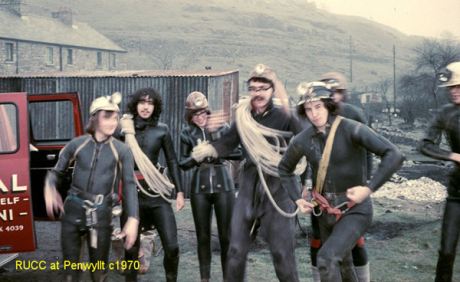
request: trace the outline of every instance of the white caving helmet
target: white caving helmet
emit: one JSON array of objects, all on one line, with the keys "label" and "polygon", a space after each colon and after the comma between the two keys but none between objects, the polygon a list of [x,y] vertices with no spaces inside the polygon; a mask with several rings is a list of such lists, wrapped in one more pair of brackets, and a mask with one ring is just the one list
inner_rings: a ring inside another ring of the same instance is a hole
[{"label": "white caving helmet", "polygon": [[122,95],[120,92],[116,92],[109,96],[105,96],[99,97],[92,101],[92,102],[89,109],[90,115],[92,115],[101,110],[109,111],[120,112],[118,105],[122,100]]},{"label": "white caving helmet", "polygon": [[444,68],[437,74],[437,79],[439,83],[438,87],[447,87],[451,86],[460,85],[460,61],[456,62],[454,62],[449,64]]}]

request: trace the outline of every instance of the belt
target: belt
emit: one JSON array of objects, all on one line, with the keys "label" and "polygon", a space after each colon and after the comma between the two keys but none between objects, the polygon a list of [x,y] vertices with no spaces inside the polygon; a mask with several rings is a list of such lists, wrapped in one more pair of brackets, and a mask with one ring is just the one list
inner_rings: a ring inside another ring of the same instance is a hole
[{"label": "belt", "polygon": [[336,216],[336,220],[340,219],[342,215],[355,205],[355,203],[351,201],[347,200],[344,201],[335,206],[331,206],[330,201],[335,203],[338,199],[346,197],[346,193],[330,193],[324,192],[324,196],[320,194],[315,190],[312,190],[313,200],[319,208],[321,210],[317,213],[313,212],[315,216],[320,216],[323,211]]},{"label": "belt", "polygon": [[80,199],[73,199],[78,201],[79,200],[83,202],[86,201],[90,201],[94,203],[104,204],[108,201],[110,202],[108,203],[117,202],[118,200],[118,195],[116,194],[110,195],[112,196],[100,194],[95,194],[85,191],[79,189],[73,186],[72,186],[68,193],[70,197],[71,196],[74,196]]}]

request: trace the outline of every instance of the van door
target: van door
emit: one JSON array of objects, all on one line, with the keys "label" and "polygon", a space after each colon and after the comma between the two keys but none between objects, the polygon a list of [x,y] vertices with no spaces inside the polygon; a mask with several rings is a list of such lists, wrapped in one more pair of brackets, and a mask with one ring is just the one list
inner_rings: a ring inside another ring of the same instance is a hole
[{"label": "van door", "polygon": [[32,251],[36,249],[32,209],[29,167],[29,135],[28,108],[27,93],[1,93],[0,98],[0,199],[0,254],[5,253]]},{"label": "van door", "polygon": [[[47,171],[54,167],[58,159],[60,150],[73,138],[82,134],[83,132],[78,95],[75,91],[68,93],[34,94],[28,94],[30,131],[29,138],[34,147],[30,154],[30,161],[31,185],[34,218],[41,220],[48,220],[45,207],[44,194],[44,182]],[[70,168],[64,180],[62,185],[58,187],[62,197],[64,199],[70,184],[72,168]]]}]

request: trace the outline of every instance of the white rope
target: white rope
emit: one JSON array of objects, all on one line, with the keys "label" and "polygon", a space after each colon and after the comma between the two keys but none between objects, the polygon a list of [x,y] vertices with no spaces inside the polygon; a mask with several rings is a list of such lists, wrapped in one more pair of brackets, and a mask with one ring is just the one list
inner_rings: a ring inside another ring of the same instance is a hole
[{"label": "white rope", "polygon": [[[271,202],[277,211],[284,216],[289,217],[295,216],[298,211],[298,209],[293,213],[287,213],[280,208],[273,199],[264,177],[263,172],[274,177],[279,177],[278,169],[278,165],[283,155],[287,149],[287,145],[285,141],[285,137],[291,137],[293,133],[269,128],[260,124],[254,120],[251,114],[250,98],[241,99],[236,107],[235,120],[241,141],[251,159],[257,166],[261,182]],[[294,173],[298,175],[302,174],[306,167],[306,159],[304,156],[296,167]],[[268,143],[268,140],[273,140],[275,144]]]},{"label": "white rope", "polygon": [[[125,136],[125,142],[130,148],[133,154],[134,159],[150,190],[160,195],[162,198],[171,203],[173,201],[168,198],[171,194],[175,186],[170,182],[168,178],[158,171],[158,169],[152,163],[149,158],[145,155],[137,142],[135,136],[134,123],[131,115],[124,115],[120,122],[122,126],[122,132]],[[140,189],[144,194],[150,197],[157,197],[147,191],[149,190],[142,187],[138,181],[137,183]]]},{"label": "white rope", "polygon": [[262,171],[262,168],[258,165],[257,164],[257,168],[260,180],[269,199],[272,204],[277,211],[283,216],[290,218],[296,216],[296,215],[299,211],[299,210],[298,206],[297,209],[292,213],[290,213],[286,212],[279,207],[273,198],[273,197],[269,189]]}]

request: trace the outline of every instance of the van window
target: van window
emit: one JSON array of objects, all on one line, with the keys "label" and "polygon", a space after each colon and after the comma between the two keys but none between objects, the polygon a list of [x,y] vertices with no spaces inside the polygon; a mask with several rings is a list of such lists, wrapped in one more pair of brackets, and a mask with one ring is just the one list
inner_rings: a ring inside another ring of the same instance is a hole
[{"label": "van window", "polygon": [[31,102],[29,106],[31,131],[31,135],[34,141],[40,142],[41,141],[68,141],[75,137],[74,128],[73,106],[71,101],[38,101],[36,102]]},{"label": "van window", "polygon": [[18,138],[17,131],[18,127],[17,110],[16,105],[9,103],[0,104],[0,154],[5,153],[10,153],[15,152],[18,148]]}]

